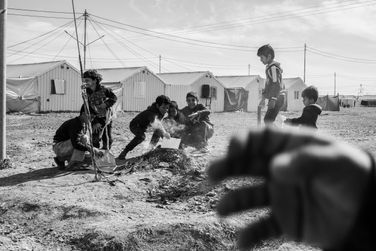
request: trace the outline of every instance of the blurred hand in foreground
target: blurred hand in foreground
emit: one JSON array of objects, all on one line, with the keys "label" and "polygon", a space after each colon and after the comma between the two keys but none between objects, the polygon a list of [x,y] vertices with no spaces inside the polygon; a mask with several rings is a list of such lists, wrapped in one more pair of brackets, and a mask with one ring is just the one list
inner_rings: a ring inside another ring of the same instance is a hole
[{"label": "blurred hand in foreground", "polygon": [[266,217],[250,225],[240,232],[238,245],[242,248],[250,247],[263,240],[283,235],[292,240],[305,242],[323,248],[332,248],[342,244],[354,225],[367,190],[371,181],[372,160],[367,153],[346,143],[335,141],[327,137],[320,137],[309,131],[303,131],[279,130],[271,128],[267,128],[260,131],[251,131],[246,142],[242,142],[236,139],[231,140],[227,156],[223,159],[213,163],[208,169],[209,179],[215,184],[227,178],[247,176],[264,177],[265,181],[262,185],[246,187],[227,193],[217,205],[217,210],[220,216],[225,216],[245,210],[264,207],[271,207],[271,213]]}]

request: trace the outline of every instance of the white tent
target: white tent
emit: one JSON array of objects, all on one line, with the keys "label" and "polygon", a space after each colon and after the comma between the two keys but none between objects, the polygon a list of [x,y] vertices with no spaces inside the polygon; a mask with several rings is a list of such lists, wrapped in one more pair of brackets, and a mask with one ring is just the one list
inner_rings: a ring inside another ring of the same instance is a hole
[{"label": "white tent", "polygon": [[287,110],[290,111],[301,111],[304,107],[301,96],[302,91],[307,87],[303,81],[300,77],[296,77],[294,78],[283,78],[282,83],[284,85],[286,93],[287,105]]},{"label": "white tent", "polygon": [[192,91],[196,92],[199,96],[199,102],[206,106],[214,112],[224,112],[224,87],[222,83],[216,79],[212,73],[208,71],[199,71],[197,72],[185,72],[163,73],[157,74],[166,84],[166,90],[165,94],[178,103],[180,109],[186,106],[186,94]]},{"label": "white tent", "polygon": [[261,95],[264,84],[264,80],[258,75],[240,75],[238,76],[216,76],[216,80],[217,79],[224,85],[227,90],[232,90],[241,88],[248,92],[247,111],[257,111],[257,107],[261,99]]},{"label": "white tent", "polygon": [[37,87],[37,83],[36,78],[8,78],[6,81],[6,112],[18,112],[31,113],[39,111],[39,97]]},{"label": "white tent", "polygon": [[103,77],[102,84],[112,89],[117,96],[118,100],[116,104],[116,110],[133,111],[143,111],[155,101],[156,97],[165,93],[165,83],[156,75],[147,68],[148,67],[144,67],[112,68],[96,69]]},{"label": "white tent", "polygon": [[[26,112],[30,109],[34,112],[67,111],[79,111],[82,104],[81,91],[81,78],[80,74],[75,68],[65,61],[55,61],[51,62],[46,62],[26,64],[7,65],[7,93],[9,98],[7,111],[22,111]],[[21,108],[27,104],[27,108]],[[20,102],[21,98],[25,101]]]}]

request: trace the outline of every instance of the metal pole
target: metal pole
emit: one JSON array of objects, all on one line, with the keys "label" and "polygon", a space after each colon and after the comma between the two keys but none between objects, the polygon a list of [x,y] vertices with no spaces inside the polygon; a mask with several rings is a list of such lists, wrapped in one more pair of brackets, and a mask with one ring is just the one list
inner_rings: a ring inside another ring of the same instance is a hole
[{"label": "metal pole", "polygon": [[[87,12],[85,8],[84,15],[84,42],[83,46],[84,56],[84,60],[83,71],[87,70],[86,69],[86,46],[87,48],[86,44],[86,40],[87,34],[86,35],[87,23]],[[77,38],[78,40],[78,37]]]},{"label": "metal pole", "polygon": [[159,55],[159,73],[161,73],[161,55]]},{"label": "metal pole", "polygon": [[250,64],[248,64],[248,77],[250,74]]},{"label": "metal pole", "polygon": [[6,40],[5,36],[6,34],[5,30],[6,24],[6,16],[7,0],[0,0],[0,47],[1,45],[0,52],[0,79],[1,83],[0,92],[0,102],[1,100],[0,109],[0,141],[1,139],[0,146],[0,161],[3,161],[6,157]]},{"label": "metal pole", "polygon": [[306,51],[307,47],[306,46],[306,42],[304,45],[304,72],[303,81],[305,84],[306,80]]},{"label": "metal pole", "polygon": [[334,96],[336,96],[336,72],[334,72]]}]

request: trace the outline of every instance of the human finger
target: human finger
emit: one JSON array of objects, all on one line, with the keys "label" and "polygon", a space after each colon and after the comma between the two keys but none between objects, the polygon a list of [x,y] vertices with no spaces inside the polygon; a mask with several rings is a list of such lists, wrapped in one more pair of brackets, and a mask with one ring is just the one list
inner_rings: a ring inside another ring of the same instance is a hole
[{"label": "human finger", "polygon": [[231,214],[253,208],[259,208],[268,206],[270,203],[268,190],[267,185],[263,184],[258,186],[242,188],[228,193],[222,197],[217,206],[217,210],[218,214],[222,216],[226,216]]},{"label": "human finger", "polygon": [[273,215],[271,215],[261,219],[242,230],[239,233],[238,245],[240,249],[250,248],[264,240],[281,236],[282,233]]}]

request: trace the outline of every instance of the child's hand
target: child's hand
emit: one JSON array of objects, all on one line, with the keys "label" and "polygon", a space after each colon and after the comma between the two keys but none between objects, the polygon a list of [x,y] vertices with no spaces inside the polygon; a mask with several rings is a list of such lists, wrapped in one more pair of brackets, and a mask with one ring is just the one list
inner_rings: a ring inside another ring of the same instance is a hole
[{"label": "child's hand", "polygon": [[97,156],[101,158],[104,156],[103,150],[102,152],[100,149],[96,148],[93,149],[95,156]]},{"label": "child's hand", "polygon": [[269,99],[268,104],[268,109],[274,109],[276,102],[276,100],[274,99]]},{"label": "child's hand", "polygon": [[264,218],[250,225],[240,233],[239,246],[248,247],[270,237],[277,237],[284,233],[290,239],[310,243],[322,248],[334,248],[345,241],[356,219],[367,188],[371,179],[371,160],[368,154],[353,146],[324,137],[319,137],[310,132],[304,131],[280,130],[267,128],[261,131],[254,131],[250,133],[247,142],[243,143],[235,139],[231,141],[226,158],[212,164],[208,170],[209,179],[213,182],[217,183],[227,178],[248,176],[265,177],[265,183],[257,186],[243,188],[230,192],[224,196],[217,206],[218,213],[223,216],[254,208],[271,207],[271,214]]},{"label": "child's hand", "polygon": [[101,103],[103,104],[98,105],[98,108],[105,109],[107,108],[107,105],[105,103]]},{"label": "child's hand", "polygon": [[97,123],[93,125],[92,128],[93,132],[98,133],[99,132],[101,128],[101,124],[99,123]]},{"label": "child's hand", "polygon": [[260,101],[260,102],[258,106],[263,108],[264,106],[265,108],[265,99],[263,96],[261,100]]}]

